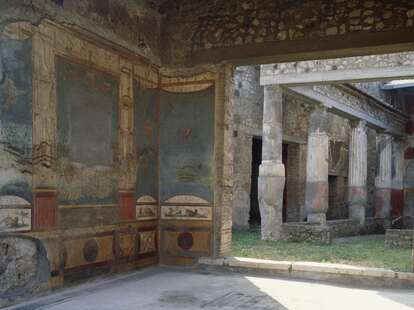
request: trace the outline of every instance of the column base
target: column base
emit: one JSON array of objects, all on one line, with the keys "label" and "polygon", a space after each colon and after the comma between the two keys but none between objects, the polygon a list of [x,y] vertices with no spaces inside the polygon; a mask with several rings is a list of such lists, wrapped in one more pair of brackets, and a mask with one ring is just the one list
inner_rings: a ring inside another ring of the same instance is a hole
[{"label": "column base", "polygon": [[122,221],[131,221],[136,219],[136,203],[135,196],[134,192],[130,191],[119,191],[118,196],[119,194],[119,220]]},{"label": "column base", "polygon": [[376,188],[375,193],[375,218],[379,218],[386,219],[390,218],[391,214],[391,189],[389,188]]},{"label": "column base", "polygon": [[361,225],[365,223],[365,214],[366,210],[365,209],[367,202],[367,191],[365,186],[348,186],[348,202],[349,218],[355,220],[359,221]]},{"label": "column base", "polygon": [[350,219],[358,221],[360,225],[363,225],[365,222],[365,211],[366,213],[365,206],[363,205],[350,205],[349,208],[349,217]]},{"label": "column base", "polygon": [[307,222],[313,224],[320,224],[321,226],[325,226],[326,224],[326,214],[324,213],[309,213],[307,216]]},{"label": "column base", "polygon": [[259,173],[258,187],[259,203],[261,218],[261,226],[262,240],[278,240],[282,239],[283,208],[283,193],[285,184],[284,165],[280,163],[266,162],[260,166]]},{"label": "column base", "polygon": [[33,222],[32,229],[35,231],[45,231],[52,230],[56,229],[58,225],[57,221],[58,215],[57,191],[53,189],[35,189],[33,192],[34,199],[33,214]]},{"label": "column base", "polygon": [[307,214],[307,218],[308,222],[313,223],[318,223],[322,225],[326,225],[326,213],[328,209],[328,198],[329,186],[327,181],[309,182],[306,183],[305,204]]}]

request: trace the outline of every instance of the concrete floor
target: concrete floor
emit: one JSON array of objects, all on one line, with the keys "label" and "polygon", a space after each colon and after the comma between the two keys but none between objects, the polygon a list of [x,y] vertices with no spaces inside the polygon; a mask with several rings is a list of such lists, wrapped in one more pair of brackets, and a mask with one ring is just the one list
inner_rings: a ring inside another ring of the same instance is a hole
[{"label": "concrete floor", "polygon": [[4,309],[33,310],[37,309],[60,310],[98,310],[179,309],[247,309],[252,310],[259,309],[263,310],[272,309],[306,310],[341,309],[374,309],[401,310],[414,308],[414,292],[410,290],[380,290],[343,287],[327,284],[279,279],[274,279],[238,274],[204,274],[193,271],[185,271],[162,268],[153,268],[127,275],[118,275],[108,279],[98,280],[42,298],[35,299],[31,302]]}]

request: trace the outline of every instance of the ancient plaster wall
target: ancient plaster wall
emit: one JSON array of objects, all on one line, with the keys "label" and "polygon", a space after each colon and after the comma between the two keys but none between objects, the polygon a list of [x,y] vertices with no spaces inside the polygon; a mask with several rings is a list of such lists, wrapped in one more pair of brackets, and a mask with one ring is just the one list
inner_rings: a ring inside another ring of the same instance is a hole
[{"label": "ancient plaster wall", "polygon": [[[69,281],[98,273],[129,269],[156,263],[158,259],[157,232],[157,215],[142,220],[136,213],[136,150],[134,144],[133,79],[143,84],[158,85],[158,71],[140,58],[117,51],[107,45],[91,41],[83,36],[50,22],[44,22],[36,27],[26,23],[9,24],[2,35],[11,40],[1,46],[2,67],[1,100],[2,145],[14,151],[12,159],[25,154],[24,160],[2,162],[2,169],[14,168],[13,173],[1,173],[5,181],[0,199],[0,221],[13,224],[1,228],[2,232],[15,230],[32,217],[32,226],[24,227],[25,233],[15,236],[12,252],[16,251],[16,265],[6,256],[2,256],[1,264],[9,273],[2,275],[1,281],[11,281],[0,298],[0,304],[16,301],[16,297],[30,295],[34,289],[41,290],[61,286],[64,280]],[[16,180],[24,180],[20,167],[26,162],[25,173],[30,176],[25,183],[15,186]],[[29,274],[19,279],[10,279],[11,275],[27,270]],[[10,241],[3,238],[0,242],[0,249],[7,249]],[[30,255],[24,260],[19,253],[24,247]],[[27,237],[33,237],[34,247],[28,243]],[[39,259],[48,265],[44,268],[39,265]],[[25,193],[30,198],[26,200],[21,197]],[[20,213],[14,214],[9,213],[16,209]],[[28,213],[22,221],[22,212]]]},{"label": "ancient plaster wall", "polygon": [[31,193],[32,187],[32,167],[31,163],[32,151],[32,83],[31,79],[32,65],[32,44],[30,39],[20,40],[2,36],[0,40],[0,155],[0,230],[19,231],[30,230],[31,224],[30,206],[33,202]]}]

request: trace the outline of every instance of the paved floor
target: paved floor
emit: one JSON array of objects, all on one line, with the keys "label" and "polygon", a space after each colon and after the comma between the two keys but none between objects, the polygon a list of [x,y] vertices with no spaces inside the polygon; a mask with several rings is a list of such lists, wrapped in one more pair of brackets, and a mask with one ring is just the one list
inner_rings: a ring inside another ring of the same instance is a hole
[{"label": "paved floor", "polygon": [[414,292],[406,290],[386,290],[362,289],[300,281],[267,278],[237,274],[203,274],[195,272],[156,268],[127,275],[117,276],[109,280],[101,280],[81,285],[81,286],[10,308],[5,309],[32,310],[36,309],[59,310],[91,310],[186,309],[204,309],[208,310],[221,309],[225,310],[230,309],[260,310],[274,309],[305,310],[342,309],[374,309],[401,310],[414,308]]}]

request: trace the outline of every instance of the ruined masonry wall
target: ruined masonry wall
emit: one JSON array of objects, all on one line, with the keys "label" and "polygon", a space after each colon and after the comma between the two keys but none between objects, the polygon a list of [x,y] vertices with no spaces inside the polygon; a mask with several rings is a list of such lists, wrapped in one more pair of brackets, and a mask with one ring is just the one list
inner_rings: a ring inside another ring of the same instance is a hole
[{"label": "ruined masonry wall", "polygon": [[[234,176],[233,223],[234,227],[243,228],[248,228],[250,201],[251,177],[252,143],[252,136],[261,136],[263,105],[263,89],[259,85],[259,69],[255,67],[238,67],[235,72],[235,102],[233,107],[234,115],[234,133],[233,138],[235,150],[234,161]],[[288,145],[288,162],[287,187],[291,189],[287,193],[288,204],[287,209],[287,221],[303,221],[304,210],[305,180],[306,176],[303,172],[306,168],[306,144],[308,132],[309,114],[313,106],[298,97],[284,93],[283,133]],[[332,198],[333,204],[328,212],[330,219],[342,219],[347,218],[346,198],[348,167],[348,155],[350,126],[349,121],[341,117],[329,113],[328,129],[330,140],[330,157],[329,174],[336,177],[336,190]],[[372,205],[373,181],[375,171],[375,132],[371,132],[374,136],[369,137],[369,176],[368,180],[369,194],[369,205]],[[332,96],[346,95],[336,90],[332,92]],[[292,143],[291,139],[296,142],[301,141],[301,143]]]}]

